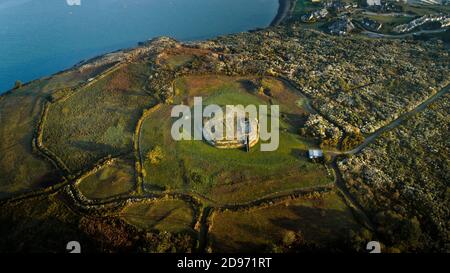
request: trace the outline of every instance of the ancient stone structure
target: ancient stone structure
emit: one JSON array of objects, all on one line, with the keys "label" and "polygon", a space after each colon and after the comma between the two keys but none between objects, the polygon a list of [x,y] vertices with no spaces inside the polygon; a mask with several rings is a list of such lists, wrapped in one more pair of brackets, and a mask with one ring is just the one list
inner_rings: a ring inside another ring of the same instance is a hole
[{"label": "ancient stone structure", "polygon": [[[220,117],[213,118],[205,122],[203,132],[204,139],[210,144],[221,149],[227,149],[246,148],[248,150],[259,142],[259,127],[257,118],[250,118],[243,112],[236,112],[228,113]],[[226,132],[233,132],[229,137]]]}]

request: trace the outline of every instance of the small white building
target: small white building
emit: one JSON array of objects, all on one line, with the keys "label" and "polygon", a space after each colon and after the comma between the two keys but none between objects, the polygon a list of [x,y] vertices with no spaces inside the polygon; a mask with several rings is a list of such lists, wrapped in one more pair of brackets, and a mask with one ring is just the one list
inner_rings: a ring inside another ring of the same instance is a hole
[{"label": "small white building", "polygon": [[381,0],[366,0],[367,5],[370,6],[380,6],[381,4]]},{"label": "small white building", "polygon": [[311,159],[315,159],[322,158],[323,156],[323,151],[319,149],[310,149],[308,152],[309,158]]}]

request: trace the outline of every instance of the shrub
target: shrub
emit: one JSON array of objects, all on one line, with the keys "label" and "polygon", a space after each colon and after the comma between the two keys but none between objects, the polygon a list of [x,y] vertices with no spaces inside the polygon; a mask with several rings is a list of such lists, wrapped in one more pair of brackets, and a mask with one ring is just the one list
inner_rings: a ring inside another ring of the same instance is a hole
[{"label": "shrub", "polygon": [[342,149],[345,151],[350,150],[356,147],[361,144],[364,140],[364,136],[360,133],[358,132],[354,132],[354,133],[347,135],[344,139],[342,143]]},{"label": "shrub", "polygon": [[159,146],[155,146],[152,150],[148,152],[147,157],[148,161],[149,159],[150,164],[155,165],[159,164],[164,158],[164,154],[162,148]]}]

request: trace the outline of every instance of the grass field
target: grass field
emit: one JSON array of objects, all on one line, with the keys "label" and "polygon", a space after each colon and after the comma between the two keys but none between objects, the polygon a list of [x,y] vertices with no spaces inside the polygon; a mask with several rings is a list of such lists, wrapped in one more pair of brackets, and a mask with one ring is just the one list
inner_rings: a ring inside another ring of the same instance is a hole
[{"label": "grass field", "polygon": [[121,213],[121,217],[131,224],[141,229],[174,232],[195,232],[192,228],[194,221],[194,212],[187,202],[179,200],[159,200],[157,201],[144,201],[131,204],[124,208]]},{"label": "grass field", "polygon": [[98,199],[111,197],[130,192],[135,189],[135,174],[134,165],[131,160],[119,160],[110,165],[108,165],[102,168],[95,173],[88,176],[79,182],[78,187],[82,194],[89,199]]},{"label": "grass field", "polygon": [[209,50],[193,48],[185,47],[179,47],[177,48],[171,48],[166,50],[158,56],[157,63],[161,65],[166,65],[171,69],[175,69],[183,65],[192,61],[197,57],[206,55],[210,52]]},{"label": "grass field", "polygon": [[267,207],[250,209],[246,211],[234,211],[215,212],[211,216],[213,220],[208,239],[213,252],[258,252],[271,251],[273,246],[282,244],[289,232],[301,232],[305,242],[319,246],[331,246],[335,244],[342,244],[347,238],[351,230],[358,230],[358,225],[349,209],[338,195],[334,191],[317,196],[286,201],[282,203]]},{"label": "grass field", "polygon": [[59,180],[52,166],[44,160],[35,156],[32,152],[32,141],[33,135],[39,121],[44,102],[49,95],[56,89],[62,86],[67,87],[73,86],[88,79],[98,72],[97,70],[87,70],[82,73],[77,71],[69,71],[55,75],[50,78],[35,81],[16,90],[2,95],[0,101],[0,198],[11,196],[12,194],[19,193],[42,188],[51,185]]},{"label": "grass field", "polygon": [[213,76],[182,78],[175,84],[178,96],[174,101],[182,101],[186,104],[192,104],[192,96],[203,96],[205,104],[213,103],[221,105],[230,104],[266,104],[270,103],[279,104],[282,114],[279,150],[272,152],[261,152],[259,143],[248,153],[238,149],[220,150],[202,141],[183,141],[175,142],[172,138],[170,133],[172,122],[170,117],[171,105],[165,105],[159,110],[152,114],[144,121],[141,137],[140,147],[143,155],[157,146],[161,147],[165,158],[158,164],[153,164],[148,160],[144,160],[145,179],[144,183],[147,190],[176,190],[199,193],[206,196],[216,202],[223,204],[249,201],[279,192],[326,184],[333,181],[332,177],[328,176],[324,166],[309,162],[305,156],[305,152],[309,145],[308,141],[299,137],[295,130],[304,119],[305,109],[298,106],[303,104],[302,97],[279,81],[271,78],[264,79],[263,83],[270,91],[270,96],[260,94],[255,90],[249,87],[248,79]]},{"label": "grass field", "polygon": [[93,84],[77,92],[65,100],[59,101],[51,105],[44,129],[44,145],[62,159],[71,171],[78,171],[91,165],[103,157],[116,154],[128,153],[132,151],[132,137],[136,124],[144,109],[154,104],[154,100],[143,91],[146,83],[149,69],[147,65],[139,63],[125,66]]}]

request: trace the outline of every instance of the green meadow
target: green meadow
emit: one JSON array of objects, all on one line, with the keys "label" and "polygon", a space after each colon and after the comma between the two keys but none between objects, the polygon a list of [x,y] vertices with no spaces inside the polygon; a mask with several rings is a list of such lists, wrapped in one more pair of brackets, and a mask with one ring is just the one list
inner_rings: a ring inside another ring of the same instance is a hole
[{"label": "green meadow", "polygon": [[93,76],[101,70],[100,68],[80,72],[76,70],[72,70],[58,74],[48,78],[34,81],[17,89],[3,94],[0,99],[0,198],[8,197],[14,194],[27,192],[44,188],[61,181],[59,175],[53,166],[48,162],[34,153],[32,147],[33,137],[40,121],[43,108],[45,101],[53,94],[61,88],[71,88]]},{"label": "green meadow", "polygon": [[129,193],[135,189],[135,172],[134,165],[132,160],[118,160],[101,168],[96,172],[87,176],[77,183],[78,188],[84,196],[90,199],[99,199],[112,197]]},{"label": "green meadow", "polygon": [[148,70],[147,65],[139,63],[125,66],[103,78],[91,85],[76,91],[72,96],[51,104],[45,124],[43,134],[44,145],[63,161],[71,172],[76,172],[94,164],[99,160],[109,155],[116,156],[132,152],[132,139],[137,121],[142,114],[143,109],[147,108],[154,104],[154,99],[145,92]]},{"label": "green meadow", "polygon": [[[197,193],[214,203],[225,204],[245,202],[282,192],[327,184],[333,182],[333,178],[329,176],[323,165],[311,162],[306,159],[306,152],[309,141],[300,137],[295,130],[307,112],[304,108],[300,108],[302,98],[287,86],[277,80],[269,78],[263,84],[271,87],[270,96],[259,93],[248,84],[249,79],[211,76],[184,78],[175,83],[178,95],[173,101],[182,101],[192,106],[192,96],[202,96],[204,104],[232,105],[239,104],[246,105],[250,104],[263,105],[272,103],[280,105],[280,110],[283,117],[280,122],[280,139],[279,148],[273,152],[261,152],[259,143],[248,153],[240,149],[218,149],[202,141],[174,141],[171,136],[171,127],[174,120],[170,116],[172,105],[165,105],[153,113],[144,121],[140,141],[140,151],[143,158],[145,188],[150,191],[176,191]],[[146,156],[155,147],[162,149],[163,159],[156,164],[151,162]]]}]

